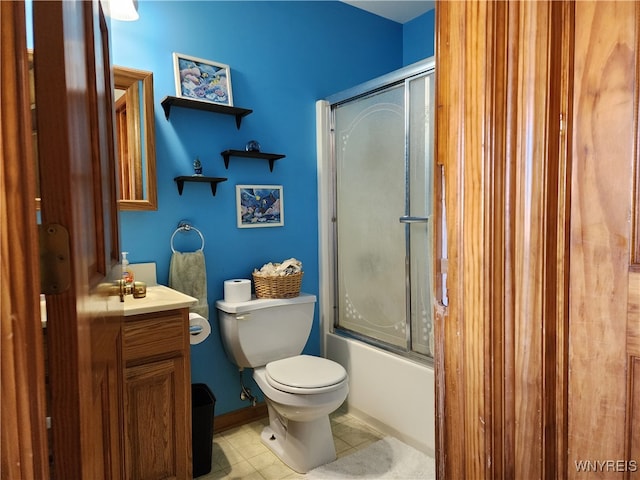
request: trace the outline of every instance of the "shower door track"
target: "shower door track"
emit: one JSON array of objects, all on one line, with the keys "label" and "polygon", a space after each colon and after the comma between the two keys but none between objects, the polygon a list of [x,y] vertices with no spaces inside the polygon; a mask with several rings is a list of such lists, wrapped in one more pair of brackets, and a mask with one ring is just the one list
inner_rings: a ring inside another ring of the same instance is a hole
[{"label": "shower door track", "polygon": [[379,349],[415,362],[421,365],[434,366],[434,358],[411,350],[405,349],[383,341],[354,331],[346,328],[335,325],[332,333],[341,337],[358,341]]}]

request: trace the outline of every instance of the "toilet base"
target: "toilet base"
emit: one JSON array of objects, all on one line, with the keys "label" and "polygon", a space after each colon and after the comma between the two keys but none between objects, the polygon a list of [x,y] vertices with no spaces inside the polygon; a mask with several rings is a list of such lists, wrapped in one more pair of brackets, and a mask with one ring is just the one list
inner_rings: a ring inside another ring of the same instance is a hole
[{"label": "toilet base", "polygon": [[264,428],[261,434],[261,440],[271,451],[287,465],[298,473],[305,473],[321,465],[332,462],[337,458],[328,414],[315,420],[304,422],[291,421],[283,418],[274,411],[268,401],[270,424]]}]

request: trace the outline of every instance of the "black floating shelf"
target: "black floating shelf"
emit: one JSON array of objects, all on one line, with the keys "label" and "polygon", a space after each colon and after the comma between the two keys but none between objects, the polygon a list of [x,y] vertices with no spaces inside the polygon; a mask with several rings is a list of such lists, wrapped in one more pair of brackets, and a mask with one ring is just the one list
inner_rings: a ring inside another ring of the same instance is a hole
[{"label": "black floating shelf", "polygon": [[217,185],[218,183],[223,182],[227,180],[227,178],[216,177],[198,176],[192,175],[194,176],[179,176],[174,178],[175,182],[176,180],[179,195],[182,195],[184,184],[184,182],[205,182],[210,184],[211,190],[214,197],[216,195]]},{"label": "black floating shelf", "polygon": [[283,158],[286,156],[281,154],[265,153],[257,151],[233,150],[226,150],[220,153],[224,160],[225,168],[229,169],[228,168],[229,162],[229,158],[233,156],[236,157],[252,158],[261,159],[265,159],[269,161],[270,171],[273,171],[274,162],[279,159]]},{"label": "black floating shelf", "polygon": [[161,102],[165,115],[166,119],[169,119],[171,107],[175,106],[207,111],[235,116],[237,129],[239,129],[243,117],[252,113],[251,109],[222,105],[193,99],[170,96],[165,96]]}]

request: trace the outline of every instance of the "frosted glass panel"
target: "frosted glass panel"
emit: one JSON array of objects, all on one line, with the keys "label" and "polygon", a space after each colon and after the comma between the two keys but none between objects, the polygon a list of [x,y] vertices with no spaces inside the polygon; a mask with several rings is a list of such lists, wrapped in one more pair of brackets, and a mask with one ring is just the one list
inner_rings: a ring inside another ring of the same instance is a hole
[{"label": "frosted glass panel", "polygon": [[336,233],[337,327],[357,334],[366,341],[411,356],[432,357],[434,349],[433,314],[433,265],[435,225],[433,214],[434,152],[434,74],[425,73],[333,106],[333,133],[336,182]]},{"label": "frosted glass panel", "polygon": [[335,108],[335,125],[337,194],[337,227],[338,319],[341,327],[405,348],[407,341],[406,322],[405,241],[405,226],[398,221],[405,211],[405,169],[404,146],[405,139],[404,84],[353,101]]},{"label": "frosted glass panel", "polygon": [[410,278],[411,350],[427,355],[432,355],[434,350],[433,341],[433,311],[432,304],[433,294],[432,281],[433,231],[434,224],[433,211],[433,134],[434,130],[432,106],[434,101],[433,74],[409,81],[410,102],[409,111],[409,208],[411,216],[428,218],[428,222],[409,224]]}]

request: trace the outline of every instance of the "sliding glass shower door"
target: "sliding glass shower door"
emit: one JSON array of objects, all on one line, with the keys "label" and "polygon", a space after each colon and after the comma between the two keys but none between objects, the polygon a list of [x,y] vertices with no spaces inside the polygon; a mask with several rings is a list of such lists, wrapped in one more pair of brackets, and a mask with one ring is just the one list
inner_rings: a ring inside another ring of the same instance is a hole
[{"label": "sliding glass shower door", "polygon": [[432,107],[434,94],[433,71],[428,71],[396,82],[332,105],[332,125],[335,168],[336,317],[335,329],[395,351],[430,357],[433,351],[432,286],[433,228],[433,111]]}]

